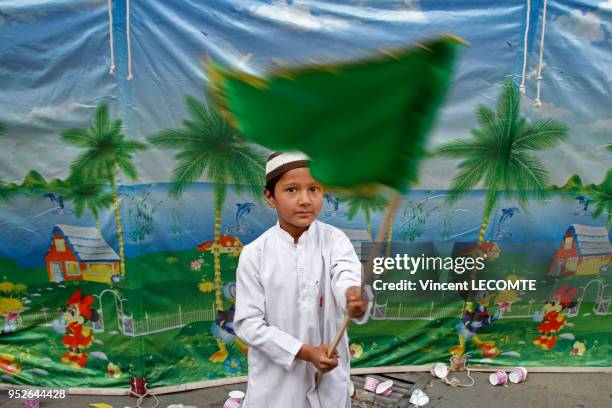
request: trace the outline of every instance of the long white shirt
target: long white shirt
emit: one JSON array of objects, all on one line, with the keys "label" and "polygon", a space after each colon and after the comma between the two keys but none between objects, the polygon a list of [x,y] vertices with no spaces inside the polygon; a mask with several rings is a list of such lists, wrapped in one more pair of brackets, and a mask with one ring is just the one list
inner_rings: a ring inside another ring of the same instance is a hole
[{"label": "long white shirt", "polygon": [[[350,286],[361,286],[361,264],[349,239],[340,229],[315,220],[295,244],[293,237],[277,224],[242,249],[237,270],[236,306],[234,327],[237,334],[248,346],[248,382],[246,396],[243,403],[243,408],[342,408],[351,406],[349,397],[350,359],[348,339],[345,333],[337,348],[340,355],[338,367],[323,375],[319,387],[315,389],[316,368],[312,363],[297,359],[296,355],[304,343],[313,345],[330,344],[341,326],[346,305],[346,291]],[[354,321],[359,324],[366,323],[371,303],[363,317]]]}]

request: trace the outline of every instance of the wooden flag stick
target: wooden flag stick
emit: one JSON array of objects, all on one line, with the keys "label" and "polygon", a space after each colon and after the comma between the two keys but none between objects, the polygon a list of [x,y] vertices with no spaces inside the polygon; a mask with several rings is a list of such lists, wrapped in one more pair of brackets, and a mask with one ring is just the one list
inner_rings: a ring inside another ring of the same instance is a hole
[{"label": "wooden flag stick", "polygon": [[[395,192],[393,195],[385,216],[383,223],[378,231],[374,244],[374,249],[370,255],[365,271],[365,275],[369,276],[376,253],[377,253],[384,238],[387,234],[392,223],[394,216],[402,197],[401,193]],[[339,330],[329,348],[327,352],[327,358],[331,357],[344,334],[350,321],[350,316],[346,313]],[[322,373],[318,371],[315,374],[315,385],[317,388],[321,380]],[[364,276],[362,282],[367,281]],[[361,292],[359,292],[359,297],[361,297]]]}]

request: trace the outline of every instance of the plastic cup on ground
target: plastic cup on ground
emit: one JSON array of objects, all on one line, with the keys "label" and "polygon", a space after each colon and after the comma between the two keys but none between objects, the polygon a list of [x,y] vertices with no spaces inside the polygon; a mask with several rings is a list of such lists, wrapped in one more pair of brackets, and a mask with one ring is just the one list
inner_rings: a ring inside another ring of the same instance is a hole
[{"label": "plastic cup on ground", "polygon": [[489,376],[489,380],[492,385],[504,385],[507,383],[508,377],[505,371],[501,370],[498,371],[494,373],[493,373]]},{"label": "plastic cup on ground", "polygon": [[241,400],[232,398],[230,398],[226,400],[223,406],[223,408],[238,408],[241,406],[242,402]]},{"label": "plastic cup on ground", "polygon": [[515,383],[520,383],[525,381],[527,377],[527,369],[524,367],[517,367],[512,370],[508,376],[510,381],[511,382],[517,384]]},{"label": "plastic cup on ground", "polygon": [[381,395],[386,397],[392,394],[393,390],[392,389],[393,385],[393,381],[390,380],[379,383],[378,385],[375,392],[377,395]]},{"label": "plastic cup on ground", "polygon": [[447,377],[449,371],[447,366],[443,363],[436,363],[431,369],[430,371],[433,376],[441,379]]},{"label": "plastic cup on ground", "polygon": [[368,391],[375,393],[376,392],[376,388],[380,382],[380,381],[375,378],[371,377],[366,377],[365,379],[364,386],[363,388]]}]

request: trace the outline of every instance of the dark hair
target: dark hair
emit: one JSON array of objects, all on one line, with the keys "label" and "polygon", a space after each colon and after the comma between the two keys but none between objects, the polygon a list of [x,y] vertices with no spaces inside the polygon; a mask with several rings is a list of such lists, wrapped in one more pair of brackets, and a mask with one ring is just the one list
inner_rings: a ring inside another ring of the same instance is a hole
[{"label": "dark hair", "polygon": [[284,173],[273,178],[266,182],[264,189],[269,191],[271,196],[274,197],[274,193],[275,187],[278,182]]}]

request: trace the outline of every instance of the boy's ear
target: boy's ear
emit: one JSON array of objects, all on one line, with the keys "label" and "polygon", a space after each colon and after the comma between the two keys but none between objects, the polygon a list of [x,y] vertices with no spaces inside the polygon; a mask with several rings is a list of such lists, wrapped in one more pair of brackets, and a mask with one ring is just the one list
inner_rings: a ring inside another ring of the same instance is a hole
[{"label": "boy's ear", "polygon": [[276,201],[274,197],[273,197],[271,193],[268,189],[264,189],[264,198],[265,200],[271,208],[276,208]]}]

